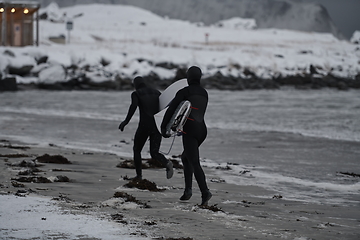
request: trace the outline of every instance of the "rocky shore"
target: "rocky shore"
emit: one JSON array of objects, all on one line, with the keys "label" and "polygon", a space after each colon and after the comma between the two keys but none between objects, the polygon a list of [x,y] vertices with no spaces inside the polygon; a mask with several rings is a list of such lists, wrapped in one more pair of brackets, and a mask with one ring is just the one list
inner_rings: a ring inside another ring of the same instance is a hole
[{"label": "rocky shore", "polygon": [[[253,72],[247,68],[243,69],[243,76],[236,77],[222,74],[220,70],[213,75],[204,76],[202,83],[208,89],[231,90],[277,89],[284,87],[293,87],[297,89],[314,89],[329,88],[341,90],[356,89],[360,89],[360,72],[354,79],[338,77],[330,73],[323,75],[317,73],[316,67],[309,65],[309,73],[300,74],[289,76],[278,75],[270,79],[265,79],[258,76]],[[101,69],[101,66],[96,70],[92,69],[88,66],[81,69],[77,66],[72,66],[68,68],[62,67],[63,75],[66,76],[66,80],[54,81],[43,81],[24,83],[18,83],[16,76],[24,77],[27,76],[38,78],[40,72],[36,73],[32,72],[32,67],[24,66],[25,67],[11,69],[12,76],[3,78],[0,82],[0,91],[11,91],[35,89],[58,90],[133,90],[131,78],[122,76],[116,73],[109,73]],[[143,76],[149,84],[158,89],[164,89],[172,83],[178,80],[186,77],[186,71],[187,67],[179,66],[169,63],[163,63],[162,67],[176,71],[175,78],[163,79],[153,72],[146,76]],[[95,81],[89,76],[89,72],[91,75],[104,76],[101,81],[97,80]]]},{"label": "rocky shore", "polygon": [[[186,71],[189,66],[185,64],[176,64],[172,62],[156,62],[144,58],[133,59],[132,61],[151,70],[146,74],[141,74],[139,69],[131,69],[126,64],[115,70],[106,67],[112,62],[103,58],[92,64],[78,62],[66,65],[50,60],[49,56],[40,52],[18,54],[14,50],[6,49],[2,54],[2,69],[4,69],[0,74],[0,91],[11,91],[35,89],[58,90],[133,90],[132,82],[133,76],[142,75],[146,80],[148,84],[158,89],[164,89],[176,80],[186,78]],[[262,89],[277,89],[288,86],[300,89],[313,89],[330,88],[342,90],[355,89],[360,89],[360,74],[348,73],[340,66],[328,70],[318,65],[309,63],[307,67],[287,69],[287,74],[263,67],[261,71],[234,63],[225,65],[212,65],[202,66],[203,74],[203,85],[208,89],[233,90]],[[158,72],[167,72],[163,76]],[[335,74],[343,72],[342,76]],[[302,54],[311,54],[307,52]]]}]

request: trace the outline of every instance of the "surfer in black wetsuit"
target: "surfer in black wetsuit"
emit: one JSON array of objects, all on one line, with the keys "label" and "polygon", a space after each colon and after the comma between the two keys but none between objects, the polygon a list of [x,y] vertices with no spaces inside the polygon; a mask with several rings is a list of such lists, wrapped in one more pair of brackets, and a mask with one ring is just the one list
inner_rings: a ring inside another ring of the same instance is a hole
[{"label": "surfer in black wetsuit", "polygon": [[148,138],[150,138],[150,154],[152,158],[162,163],[162,164],[166,169],[168,179],[173,176],[173,165],[171,161],[165,158],[163,154],[159,153],[159,150],[162,138],[155,122],[154,116],[159,110],[159,100],[160,92],[157,90],[146,86],[142,77],[136,77],[133,82],[134,86],[136,90],[131,94],[131,103],[125,120],[119,125],[119,129],[123,131],[125,127],[129,122],[137,109],[139,107],[140,120],[134,138],[133,155],[134,153],[134,163],[136,171],[136,179],[142,179],[141,152]]},{"label": "surfer in black wetsuit", "polygon": [[204,88],[200,86],[200,81],[202,74],[201,69],[195,66],[191,66],[187,72],[187,79],[189,86],[186,87],[178,91],[176,95],[170,104],[168,109],[166,112],[161,125],[161,132],[164,137],[169,137],[166,133],[166,126],[178,106],[182,101],[187,100],[191,102],[192,109],[187,121],[186,122],[183,129],[182,139],[183,145],[183,152],[181,157],[184,168],[185,186],[184,194],[181,196],[180,200],[189,200],[192,195],[192,176],[194,175],[202,194],[202,200],[201,205],[207,205],[208,202],[212,195],[207,186],[205,175],[203,170],[200,164],[199,147],[203,142],[207,135],[207,129],[204,118],[208,102],[208,93]]}]

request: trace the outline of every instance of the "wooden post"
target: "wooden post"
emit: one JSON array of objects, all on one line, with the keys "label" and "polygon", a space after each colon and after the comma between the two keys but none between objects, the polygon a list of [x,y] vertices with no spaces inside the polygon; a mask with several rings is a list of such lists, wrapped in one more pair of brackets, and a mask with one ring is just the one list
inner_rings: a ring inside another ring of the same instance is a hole
[{"label": "wooden post", "polygon": [[38,10],[40,9],[37,9],[36,14],[36,46],[39,46],[39,17]]}]

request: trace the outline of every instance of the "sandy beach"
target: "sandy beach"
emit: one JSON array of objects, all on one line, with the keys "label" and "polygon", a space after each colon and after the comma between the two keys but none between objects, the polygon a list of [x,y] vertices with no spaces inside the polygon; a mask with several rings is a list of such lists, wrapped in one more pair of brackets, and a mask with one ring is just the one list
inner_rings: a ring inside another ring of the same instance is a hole
[{"label": "sandy beach", "polygon": [[[155,184],[159,191],[144,190],[123,186],[130,181],[125,179],[134,175],[134,169],[118,167],[120,163],[131,159],[107,153],[89,152],[58,147],[54,145],[43,147],[2,139],[0,145],[1,175],[0,180],[1,194],[18,198],[34,196],[47,196],[57,205],[75,214],[93,214],[121,226],[131,225],[137,227],[131,235],[151,239],[298,239],[360,239],[360,209],[356,207],[288,200],[279,193],[256,186],[234,185],[221,179],[214,168],[204,167],[213,196],[207,208],[199,207],[200,193],[195,182],[192,199],[181,203],[179,199],[183,191],[183,169],[177,168],[172,179],[166,180],[164,169],[151,168],[143,170],[144,179]],[[311,144],[287,137],[287,144],[292,147],[292,154],[299,154],[311,148]],[[60,155],[72,164],[42,163],[34,160],[46,154],[53,156]],[[354,149],[348,153],[355,157],[359,143],[332,140],[333,146]],[[242,154],[254,155],[263,154],[256,150],[259,142],[255,141],[242,147]],[[19,224],[6,229],[0,226],[0,235],[2,239],[15,239],[5,237],[12,232],[23,227]],[[253,139],[269,138],[271,133],[252,135]],[[32,162],[38,165],[30,167],[20,167],[20,162]],[[48,183],[35,183],[41,177],[52,180]],[[20,179],[20,177],[35,177],[29,182]],[[322,153],[314,152],[311,157],[323,157]],[[37,171],[22,173],[27,169],[37,169]],[[100,239],[82,236],[77,239]],[[172,161],[180,161],[175,156]],[[44,240],[51,235],[44,235]],[[14,219],[17,213],[13,212]],[[11,208],[6,210],[11,213]],[[207,147],[211,147],[211,141]],[[120,235],[118,239],[124,239]]]}]

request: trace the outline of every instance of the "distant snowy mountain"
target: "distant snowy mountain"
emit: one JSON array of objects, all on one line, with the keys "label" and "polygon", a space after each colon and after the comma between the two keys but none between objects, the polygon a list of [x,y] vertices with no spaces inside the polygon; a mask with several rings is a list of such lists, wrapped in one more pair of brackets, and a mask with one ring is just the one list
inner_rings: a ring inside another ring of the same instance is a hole
[{"label": "distant snowy mountain", "polygon": [[[28,46],[23,48],[0,46],[0,78],[16,78],[17,84],[34,84],[44,87],[56,87],[70,89],[90,89],[94,88],[111,89],[132,89],[131,80],[138,75],[143,76],[161,88],[178,79],[184,78],[187,67],[197,65],[202,69],[204,82],[207,88],[230,89],[243,89],[276,88],[280,85],[305,85],[316,88],[329,86],[344,89],[348,87],[360,88],[360,50],[357,45],[336,38],[330,33],[314,33],[293,30],[263,29],[255,28],[255,21],[251,19],[232,18],[218,22],[209,26],[160,16],[138,7],[122,5],[90,4],[60,8],[54,3],[40,10],[39,37],[39,46]],[[73,21],[73,28],[70,33],[66,28],[66,21]],[[56,38],[63,40],[59,42]]]},{"label": "distant snowy mountain", "polygon": [[100,3],[103,4],[122,4],[135,6],[149,10],[161,16],[167,16],[171,18],[191,21],[192,22],[202,22],[208,25],[213,24],[219,21],[236,17],[247,18],[251,18],[256,19],[257,27],[262,28],[269,28],[288,29],[313,32],[328,32],[341,39],[345,38],[334,24],[327,11],[322,5],[298,2],[292,2],[285,0],[224,0],[220,1],[216,0],[145,0],[39,0],[43,8],[52,2],[57,2],[60,7],[72,6],[78,4]]}]

